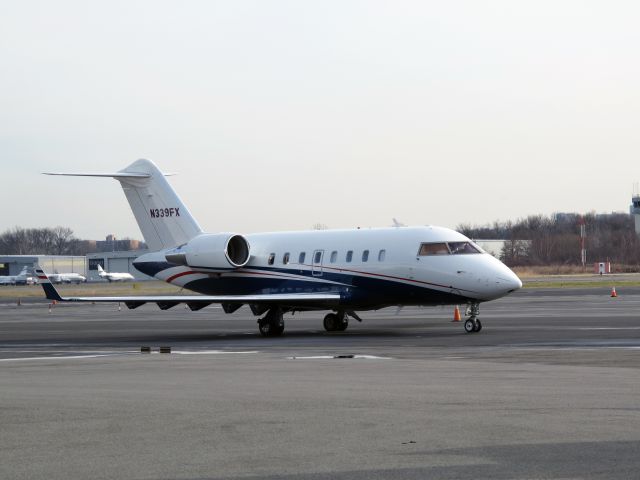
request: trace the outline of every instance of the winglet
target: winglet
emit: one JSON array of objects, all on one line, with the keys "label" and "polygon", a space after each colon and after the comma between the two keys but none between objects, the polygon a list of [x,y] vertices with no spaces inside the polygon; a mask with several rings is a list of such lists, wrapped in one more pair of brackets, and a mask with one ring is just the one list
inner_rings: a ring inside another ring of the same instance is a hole
[{"label": "winglet", "polygon": [[48,277],[38,263],[35,268],[35,272],[40,284],[41,284],[45,293],[47,299],[51,300],[60,301],[66,300],[60,296],[58,292],[50,281]]}]

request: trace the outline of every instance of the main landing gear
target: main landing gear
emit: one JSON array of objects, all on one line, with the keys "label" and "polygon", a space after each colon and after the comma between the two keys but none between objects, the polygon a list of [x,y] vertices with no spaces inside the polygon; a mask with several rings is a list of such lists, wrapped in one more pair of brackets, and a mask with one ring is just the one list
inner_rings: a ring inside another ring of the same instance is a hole
[{"label": "main landing gear", "polygon": [[479,303],[475,302],[468,305],[466,315],[469,315],[469,318],[465,321],[464,326],[466,333],[475,333],[481,331],[482,325],[480,321],[477,317],[479,314]]},{"label": "main landing gear", "polygon": [[277,308],[271,308],[264,317],[259,319],[258,322],[259,330],[262,336],[269,337],[278,336],[282,335],[285,327],[283,317],[283,313],[281,309],[276,307]]},{"label": "main landing gear", "polygon": [[323,322],[323,326],[327,332],[341,331],[345,331],[348,326],[348,318],[344,312],[340,312],[338,313],[330,313],[325,316]]}]

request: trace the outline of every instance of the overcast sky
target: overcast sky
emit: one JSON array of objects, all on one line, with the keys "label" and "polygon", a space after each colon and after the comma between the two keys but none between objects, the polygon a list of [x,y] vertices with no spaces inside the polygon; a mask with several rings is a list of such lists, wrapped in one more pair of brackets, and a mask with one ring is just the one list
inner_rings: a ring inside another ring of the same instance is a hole
[{"label": "overcast sky", "polygon": [[334,228],[389,226],[393,216],[410,225],[433,224],[454,227],[461,223],[478,224],[558,211],[627,211],[634,183],[640,180],[640,3],[629,1],[316,1],[41,1],[0,1],[0,161],[2,166],[0,232],[10,227],[70,226],[80,238],[141,236],[118,182],[109,179],[46,177],[40,171],[116,171],[139,158],[150,158],[165,171],[180,173],[169,180],[205,230],[245,233],[309,228],[318,221]]}]

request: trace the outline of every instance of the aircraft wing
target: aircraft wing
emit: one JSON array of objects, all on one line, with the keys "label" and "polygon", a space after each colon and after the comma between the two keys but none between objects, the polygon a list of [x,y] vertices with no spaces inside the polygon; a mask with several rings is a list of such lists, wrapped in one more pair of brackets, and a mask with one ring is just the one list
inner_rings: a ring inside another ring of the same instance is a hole
[{"label": "aircraft wing", "polygon": [[232,304],[238,305],[245,304],[280,304],[300,306],[327,305],[338,305],[342,296],[338,293],[296,293],[274,294],[238,295],[200,295],[126,296],[116,297],[110,296],[88,297],[62,297],[41,268],[37,266],[35,271],[45,293],[47,299],[59,302],[123,302],[130,308],[136,308],[146,303],[157,303],[161,309],[167,309],[180,303],[185,303],[194,311],[213,303]]}]

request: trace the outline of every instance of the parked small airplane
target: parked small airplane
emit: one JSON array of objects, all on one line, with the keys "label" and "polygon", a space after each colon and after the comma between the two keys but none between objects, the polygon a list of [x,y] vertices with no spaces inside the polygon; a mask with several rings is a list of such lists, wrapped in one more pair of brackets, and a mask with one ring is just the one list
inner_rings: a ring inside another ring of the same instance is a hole
[{"label": "parked small airplane", "polygon": [[120,273],[118,272],[106,272],[99,263],[97,266],[99,276],[104,279],[108,280],[110,282],[126,281],[130,281],[135,280],[132,274],[125,272]]},{"label": "parked small airplane", "polygon": [[81,283],[86,282],[86,277],[77,273],[57,273],[49,274],[49,280],[53,283],[70,283],[68,284],[74,283],[78,284]]},{"label": "parked small airplane", "polygon": [[478,332],[483,327],[478,319],[480,303],[502,297],[520,288],[522,282],[509,268],[458,232],[437,226],[346,230],[322,230],[244,235],[233,233],[204,233],[154,162],[142,159],[115,173],[48,173],[52,175],[111,177],[120,182],[145,240],[151,251],[134,260],[134,267],[146,274],[200,294],[198,295],[97,297],[61,297],[40,267],[36,270],[48,299],[60,301],[85,302],[123,302],[132,310],[150,301],[164,310],[184,302],[194,311],[213,303],[220,303],[226,313],[231,313],[248,304],[255,316],[265,315],[258,322],[260,333],[266,336],[279,335],[284,331],[283,313],[310,310],[329,310],[322,323],[327,331],[342,331],[347,328],[349,317],[361,321],[358,312],[393,306],[466,305],[469,318],[464,323],[465,332]]},{"label": "parked small airplane", "polygon": [[0,285],[32,285],[36,283],[36,279],[28,273],[30,267],[24,266],[20,273],[18,275],[0,276]]}]

